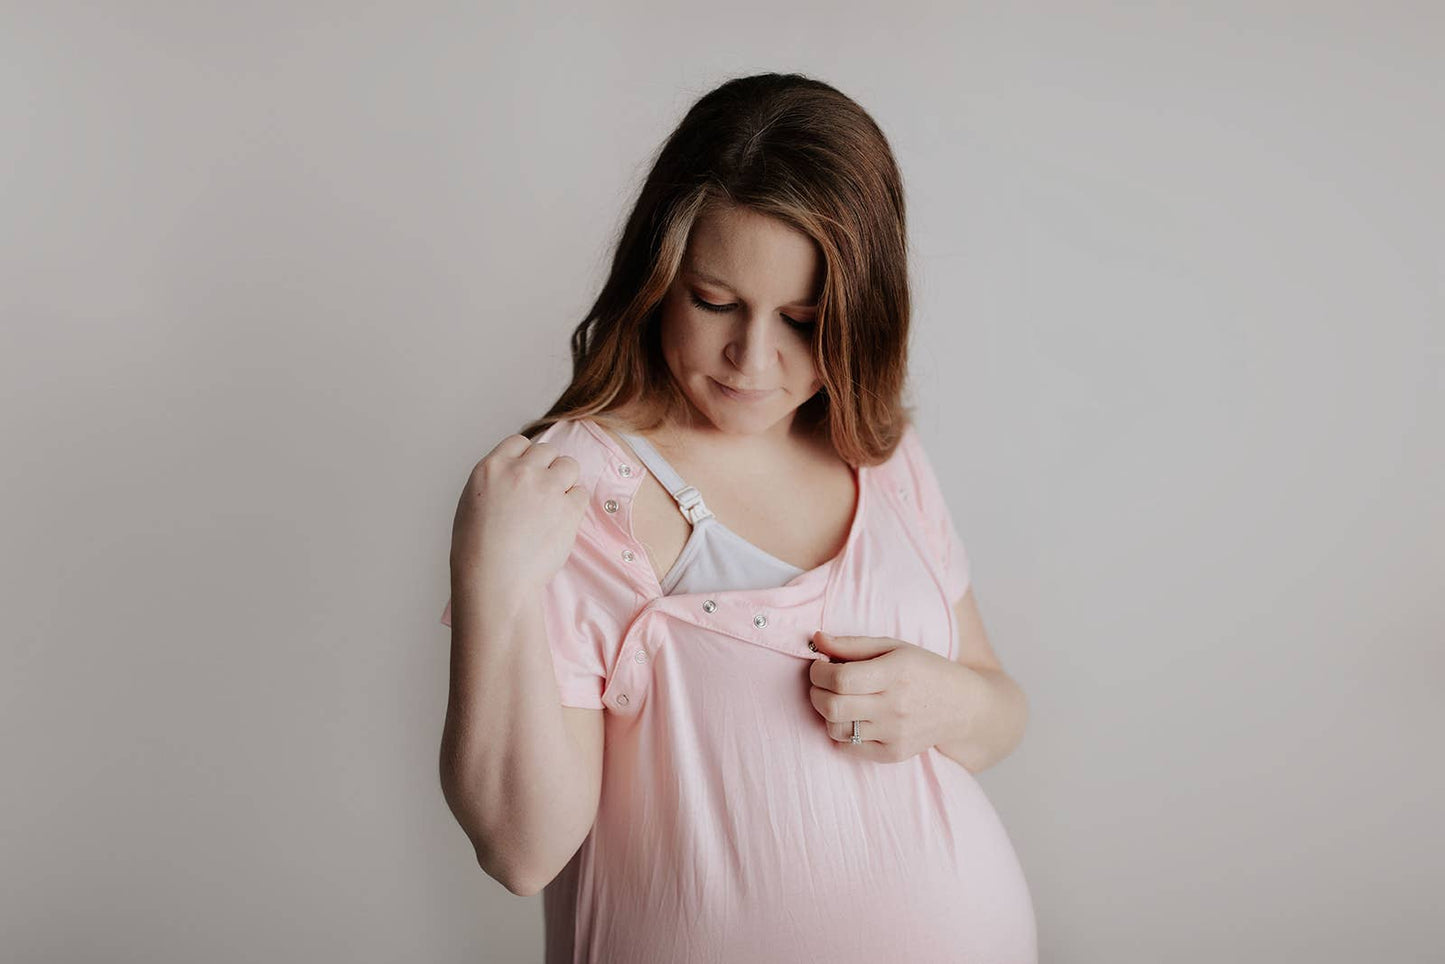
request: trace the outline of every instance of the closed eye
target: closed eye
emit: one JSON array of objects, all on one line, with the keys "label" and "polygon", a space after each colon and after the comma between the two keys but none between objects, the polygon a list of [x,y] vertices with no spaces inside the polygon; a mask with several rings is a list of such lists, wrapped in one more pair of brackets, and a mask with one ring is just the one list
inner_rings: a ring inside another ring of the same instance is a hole
[{"label": "closed eye", "polygon": [[[689,292],[689,296],[693,305],[702,310],[718,313],[725,313],[734,309],[737,305],[718,305],[702,300],[694,293]],[[783,319],[797,331],[806,332],[814,328],[815,322],[794,320],[784,314]]]}]

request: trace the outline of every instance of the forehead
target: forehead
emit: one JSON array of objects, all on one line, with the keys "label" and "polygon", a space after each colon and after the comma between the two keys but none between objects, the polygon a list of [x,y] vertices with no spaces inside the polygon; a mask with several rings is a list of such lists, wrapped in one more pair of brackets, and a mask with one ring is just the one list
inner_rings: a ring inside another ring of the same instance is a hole
[{"label": "forehead", "polygon": [[816,242],[809,236],[776,218],[746,209],[735,208],[706,213],[694,226],[681,267],[688,276],[728,288],[740,294],[776,301],[809,300],[817,296],[822,278],[822,260]]}]

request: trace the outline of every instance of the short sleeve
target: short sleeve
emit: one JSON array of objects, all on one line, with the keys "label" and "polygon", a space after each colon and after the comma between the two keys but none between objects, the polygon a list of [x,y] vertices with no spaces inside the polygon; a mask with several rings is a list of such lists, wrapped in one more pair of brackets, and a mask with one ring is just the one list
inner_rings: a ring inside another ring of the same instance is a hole
[{"label": "short sleeve", "polygon": [[[578,554],[575,550],[568,562],[547,584],[542,597],[544,625],[561,703],[567,706],[597,709],[604,708],[602,697],[607,679],[606,659],[610,620],[601,618],[586,590],[585,570],[578,562]],[[441,617],[442,625],[451,626],[451,602],[449,599]]]},{"label": "short sleeve", "polygon": [[900,443],[904,448],[910,476],[912,501],[918,508],[923,526],[931,544],[949,602],[954,604],[965,594],[971,583],[970,564],[964,545],[955,525],[937,476],[915,428],[910,425]]},{"label": "short sleeve", "polygon": [[[546,583],[542,596],[543,620],[561,704],[574,707],[604,709],[603,694],[625,630],[635,610],[636,597],[616,567],[609,565],[612,555],[590,507],[566,562]],[[579,423],[564,420],[552,424],[532,440],[552,442],[560,452],[577,459],[582,467],[582,484],[592,487],[601,468],[600,455],[596,441]],[[452,626],[450,599],[441,615],[441,624]]]}]

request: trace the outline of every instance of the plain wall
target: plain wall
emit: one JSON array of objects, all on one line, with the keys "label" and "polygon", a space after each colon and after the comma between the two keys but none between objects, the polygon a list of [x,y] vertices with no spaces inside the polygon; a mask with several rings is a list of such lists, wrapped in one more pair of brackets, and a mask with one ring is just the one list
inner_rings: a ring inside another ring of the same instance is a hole
[{"label": "plain wall", "polygon": [[482,873],[439,791],[437,756],[448,674],[447,560],[454,503],[474,462],[553,401],[571,373],[567,339],[603,281],[611,244],[656,147],[697,96],[734,74],[794,69],[834,83],[872,112],[894,145],[908,192],[916,303],[912,364],[924,435],[971,556],[976,593],[995,649],[1031,700],[1030,728],[1017,752],[979,777],[1014,839],[1034,894],[1046,963],[1426,961],[1445,945],[1439,734],[1443,732],[1445,292],[1445,9],[1437,3],[1232,2],[1185,5],[1092,3],[603,5],[516,8],[442,3],[9,3],[0,8],[0,518],[4,533],[0,667],[0,957],[15,962],[539,961],[542,899],[515,897]]}]

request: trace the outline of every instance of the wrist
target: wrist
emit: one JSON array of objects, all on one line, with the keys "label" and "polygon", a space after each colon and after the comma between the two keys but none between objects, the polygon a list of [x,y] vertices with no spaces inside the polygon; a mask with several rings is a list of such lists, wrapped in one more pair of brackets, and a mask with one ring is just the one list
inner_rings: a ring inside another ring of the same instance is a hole
[{"label": "wrist", "polygon": [[975,731],[976,721],[987,715],[991,690],[987,680],[979,671],[967,665],[952,660],[951,664],[955,669],[957,699],[953,702],[955,711],[951,716],[949,730],[945,738],[952,741],[966,740]]}]

